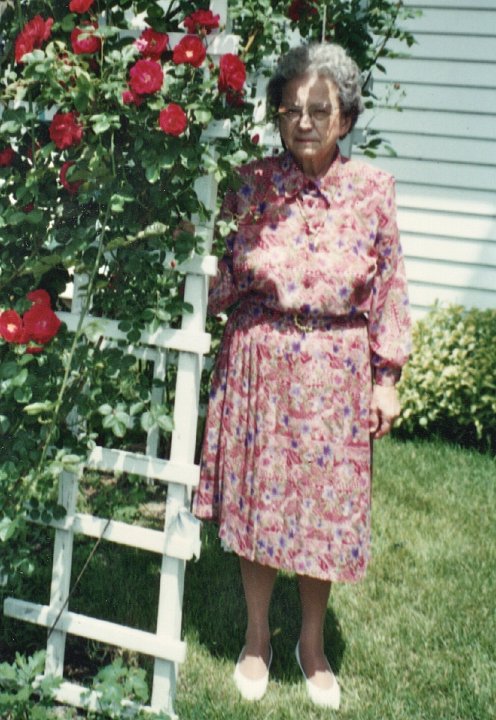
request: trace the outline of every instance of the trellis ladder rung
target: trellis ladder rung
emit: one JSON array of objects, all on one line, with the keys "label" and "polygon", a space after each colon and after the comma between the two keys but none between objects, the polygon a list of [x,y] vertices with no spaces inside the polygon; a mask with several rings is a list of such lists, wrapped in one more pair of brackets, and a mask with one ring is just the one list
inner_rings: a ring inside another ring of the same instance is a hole
[{"label": "trellis ladder rung", "polygon": [[97,445],[91,452],[85,464],[89,468],[105,472],[134,474],[164,482],[171,482],[189,486],[197,486],[199,479],[199,466],[194,464],[173,462],[146,455],[113,449],[108,449]]},{"label": "trellis ladder rung", "polygon": [[[153,345],[169,349],[197,354],[208,354],[210,347],[210,334],[203,332],[192,332],[179,329],[163,328],[153,332],[147,331],[141,332],[140,343],[146,345]],[[118,321],[87,315],[83,322],[83,331],[95,338],[103,336],[127,342],[127,334],[118,328]],[[75,332],[80,322],[80,314],[65,312],[56,313],[61,321],[66,324],[69,331]]]},{"label": "trellis ladder rung", "polygon": [[[74,635],[99,642],[128,649],[132,651],[178,663],[184,662],[186,653],[186,645],[183,641],[170,638],[160,637],[152,633],[75,613],[68,611],[63,611],[56,624],[56,629]],[[4,603],[4,614],[13,618],[49,628],[56,622],[58,613],[47,606],[8,597]]]},{"label": "trellis ladder rung", "polygon": [[87,514],[78,513],[71,518],[55,520],[46,523],[40,520],[33,520],[35,524],[52,527],[57,530],[71,531],[75,534],[91,537],[153,553],[163,554],[180,559],[189,560],[194,556],[194,542],[196,538],[191,539],[185,535],[184,539],[172,538],[162,531],[155,530],[118,521],[110,521]]},{"label": "trellis ladder rung", "polygon": [[[185,272],[198,275],[213,277],[217,274],[218,261],[217,257],[210,255],[194,255],[190,258],[180,263],[176,259],[175,254],[167,251],[165,261],[165,266],[171,267],[176,270],[181,272]],[[218,125],[223,128],[226,121],[219,121]],[[229,125],[226,128],[226,137],[229,137]]]}]

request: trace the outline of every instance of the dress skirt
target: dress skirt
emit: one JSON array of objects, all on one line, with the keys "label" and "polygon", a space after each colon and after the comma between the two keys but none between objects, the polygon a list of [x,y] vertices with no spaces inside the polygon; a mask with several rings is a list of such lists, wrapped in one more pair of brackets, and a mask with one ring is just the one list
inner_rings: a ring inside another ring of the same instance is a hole
[{"label": "dress skirt", "polygon": [[369,557],[370,526],[371,443],[369,425],[371,386],[370,352],[366,318],[362,315],[354,319],[318,317],[309,320],[272,310],[259,303],[243,300],[228,320],[213,375],[202,455],[200,483],[195,496],[194,511],[199,518],[217,520],[223,545],[243,558],[276,568],[329,581],[356,581],[364,575]]}]

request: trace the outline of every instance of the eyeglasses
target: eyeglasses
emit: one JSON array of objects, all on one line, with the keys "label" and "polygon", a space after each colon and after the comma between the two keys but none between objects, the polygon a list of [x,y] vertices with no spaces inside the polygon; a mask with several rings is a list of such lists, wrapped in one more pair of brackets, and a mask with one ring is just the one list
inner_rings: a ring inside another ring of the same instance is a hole
[{"label": "eyeglasses", "polygon": [[276,112],[280,119],[290,124],[299,122],[305,113],[306,113],[313,123],[322,123],[327,122],[334,112],[332,105],[314,105],[305,109],[297,106],[293,106],[280,109]]}]

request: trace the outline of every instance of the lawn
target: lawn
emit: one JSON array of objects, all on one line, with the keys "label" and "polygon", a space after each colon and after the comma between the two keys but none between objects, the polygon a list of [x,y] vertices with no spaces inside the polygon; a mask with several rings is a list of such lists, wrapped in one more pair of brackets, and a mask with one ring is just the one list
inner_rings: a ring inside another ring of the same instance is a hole
[{"label": "lawn", "polygon": [[[401,442],[387,439],[376,444],[373,496],[373,559],[366,581],[356,585],[336,585],[333,589],[327,618],[326,641],[328,656],[342,686],[342,706],[338,716],[344,720],[488,720],[496,714],[496,529],[495,520],[496,464],[493,458],[440,443]],[[214,533],[206,529],[201,560],[188,568],[185,598],[184,627],[189,646],[188,659],[182,671],[176,707],[183,720],[266,720],[297,720],[329,717],[333,712],[315,709],[307,699],[293,653],[298,634],[299,604],[294,580],[280,575],[273,599],[272,614],[274,661],[268,692],[262,701],[253,705],[240,700],[230,678],[243,639],[244,611],[237,559],[220,551]]]},{"label": "lawn", "polygon": [[[271,621],[274,658],[268,692],[261,702],[253,704],[241,701],[230,677],[244,636],[244,605],[236,557],[221,551],[212,526],[204,528],[201,560],[187,566],[183,627],[188,646],[188,659],[181,668],[176,707],[181,720],[317,720],[334,716],[344,720],[488,720],[496,715],[496,527],[494,519],[496,479],[496,458],[437,442],[413,442],[385,439],[376,444],[373,498],[373,558],[366,580],[356,585],[336,585],[332,591],[326,626],[326,650],[342,687],[342,706],[339,714],[314,708],[308,700],[294,656],[299,624],[299,603],[294,579],[284,574],[278,578],[273,599]],[[104,544],[98,551],[71,602],[72,610],[147,629],[154,630],[158,580],[158,562],[155,556]],[[95,673],[99,664],[107,664],[112,657],[108,650],[73,638],[68,641],[69,672],[77,681]],[[3,643],[29,653],[43,645],[43,631],[4,618]],[[31,579],[24,595],[40,602],[47,602],[48,579]],[[81,564],[92,543],[78,539],[78,545],[88,543],[81,555]],[[148,658],[132,657],[133,661],[152,667]]]}]

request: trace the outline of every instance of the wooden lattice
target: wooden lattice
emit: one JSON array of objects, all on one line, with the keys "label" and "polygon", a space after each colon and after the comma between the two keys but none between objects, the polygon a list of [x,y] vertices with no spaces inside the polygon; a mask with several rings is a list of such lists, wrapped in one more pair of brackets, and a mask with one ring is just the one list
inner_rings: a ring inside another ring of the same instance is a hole
[{"label": "wooden lattice", "polygon": [[[143,454],[98,447],[91,452],[77,474],[62,473],[59,487],[59,503],[67,509],[65,519],[49,523],[55,530],[55,537],[50,602],[45,606],[10,597],[4,602],[5,615],[49,628],[45,674],[64,679],[64,651],[68,633],[155,657],[151,701],[149,711],[163,711],[174,717],[174,699],[179,664],[185,660],[186,644],[181,638],[183,587],[186,561],[200,553],[199,524],[190,513],[191,493],[199,479],[199,467],[194,464],[201,374],[204,354],[209,351],[210,337],[205,331],[205,323],[209,276],[216,275],[217,259],[211,255],[213,220],[200,228],[198,218],[192,217],[192,222],[204,239],[205,254],[191,258],[177,268],[186,273],[184,300],[193,307],[193,312],[183,315],[181,329],[164,328],[154,332],[142,332],[139,344],[129,350],[153,363],[155,379],[164,379],[167,365],[167,352],[177,353],[177,371],[170,456],[168,460],[157,457],[158,437],[155,430],[148,433],[146,450]],[[156,632],[152,633],[71,612],[68,606],[75,535],[83,535],[156,553],[162,557]],[[168,485],[164,526],[160,531],[76,512],[79,479],[85,468],[108,473],[130,473]],[[98,709],[98,694],[80,686],[63,680],[55,697],[62,703]],[[78,327],[84,299],[84,279],[75,279],[70,312],[58,314],[71,332]],[[109,342],[126,340],[116,321],[86,316],[83,321]],[[198,179],[195,189],[200,201],[215,214],[217,188],[213,175]],[[223,31],[213,38],[208,50],[214,59],[227,52],[237,52],[238,38]],[[227,26],[227,0],[213,0],[210,8],[221,16],[221,26]],[[226,135],[230,129],[223,123],[214,123],[205,133],[204,140]],[[154,391],[153,401],[161,405],[162,392]],[[172,34],[170,38],[172,45],[181,38]],[[171,267],[172,256],[165,261]]]}]

